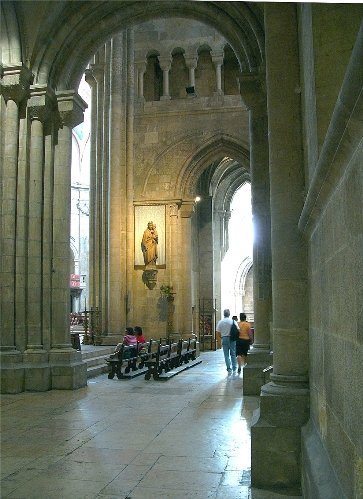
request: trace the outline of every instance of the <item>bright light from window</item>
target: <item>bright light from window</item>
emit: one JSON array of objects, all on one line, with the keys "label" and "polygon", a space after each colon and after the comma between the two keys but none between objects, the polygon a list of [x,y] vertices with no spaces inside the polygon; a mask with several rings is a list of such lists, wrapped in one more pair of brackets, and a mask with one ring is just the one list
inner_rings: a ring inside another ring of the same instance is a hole
[{"label": "bright light from window", "polygon": [[251,266],[253,251],[253,231],[251,201],[251,185],[247,183],[237,190],[232,199],[231,206],[231,215],[228,226],[229,248],[222,261],[221,268],[221,310],[228,308],[231,310],[231,315],[238,315],[242,311],[242,303],[243,299],[242,295],[240,278],[243,273],[244,269]]}]

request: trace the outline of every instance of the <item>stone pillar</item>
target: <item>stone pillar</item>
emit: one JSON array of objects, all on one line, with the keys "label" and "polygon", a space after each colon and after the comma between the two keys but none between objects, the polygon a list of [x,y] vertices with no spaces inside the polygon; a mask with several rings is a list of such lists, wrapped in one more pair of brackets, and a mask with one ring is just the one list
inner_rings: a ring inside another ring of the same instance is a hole
[{"label": "stone pillar", "polygon": [[302,152],[299,80],[298,22],[295,4],[265,4],[265,39],[269,153],[271,223],[274,364],[270,383],[262,387],[259,419],[251,428],[252,456],[252,487],[288,490],[295,493],[300,493],[301,470],[300,466],[301,446],[301,428],[309,417],[308,400],[308,329],[307,255],[306,246],[298,228],[298,223],[303,204],[304,188],[304,172]]},{"label": "stone pillar", "polygon": [[182,262],[180,262],[180,271],[178,283],[179,297],[177,295],[177,306],[178,308],[176,316],[180,314],[179,333],[190,333],[192,330],[192,296],[191,292],[192,270],[192,255],[191,251],[192,241],[191,218],[194,212],[195,201],[183,201],[180,207],[180,233],[179,260],[181,255],[183,256]]},{"label": "stone pillar", "polygon": [[90,68],[97,83],[96,100],[96,115],[95,138],[96,145],[94,153],[95,168],[93,185],[94,185],[94,256],[93,267],[94,293],[93,302],[90,302],[90,306],[100,308],[102,301],[102,243],[101,239],[102,231],[102,169],[103,150],[104,108],[104,65],[102,57],[100,56],[101,61],[91,65]]},{"label": "stone pillar", "polygon": [[248,364],[244,369],[243,382],[243,395],[256,395],[260,393],[261,386],[265,384],[265,375],[263,371],[266,367],[272,364],[272,358],[270,352],[270,322],[272,318],[271,283],[271,234],[270,211],[269,164],[267,112],[266,96],[262,87],[262,81],[265,75],[247,74],[240,77],[240,87],[242,98],[249,111],[250,151],[250,164],[253,220],[254,232],[253,265],[254,311],[254,344],[249,353]]},{"label": "stone pillar", "polygon": [[136,64],[138,83],[138,97],[142,99],[144,98],[144,75],[146,71],[146,63],[147,62],[143,61],[141,62],[137,62]]},{"label": "stone pillar", "polygon": [[95,275],[96,269],[96,262],[95,258],[96,250],[95,230],[96,222],[96,150],[97,124],[97,82],[92,69],[88,68],[85,72],[85,79],[91,88],[91,121],[90,144],[90,190],[89,213],[89,305],[94,306],[96,294],[96,279]]},{"label": "stone pillar", "polygon": [[126,266],[126,288],[127,292],[126,317],[127,322],[131,320],[134,322],[134,317],[133,297],[134,293],[133,286],[134,260],[134,158],[134,91],[135,87],[134,68],[134,33],[133,29],[127,29],[124,33],[124,41],[126,49],[125,56],[126,54],[125,79],[126,85],[125,102],[126,116],[125,151],[126,197],[126,214],[125,218],[126,222],[126,236],[125,240]]},{"label": "stone pillar", "polygon": [[[180,277],[178,273],[180,257],[180,237],[179,214],[179,207],[177,203],[168,204],[169,218],[169,222],[168,226],[169,230],[169,241],[172,243],[168,245],[168,252],[167,259],[169,263],[169,282],[176,294],[176,299],[174,302],[174,306],[178,303],[180,290],[179,285]],[[173,325],[175,333],[180,331],[179,318],[179,314],[174,314],[174,320]]]},{"label": "stone pillar", "polygon": [[58,141],[55,152],[54,171],[53,230],[52,309],[52,343],[49,357],[52,375],[52,389],[75,389],[86,385],[87,381],[86,366],[82,361],[80,353],[71,347],[69,328],[69,260],[70,256],[69,245],[70,236],[71,176],[71,140],[72,128],[81,122],[86,104],[73,90],[56,92],[60,119],[60,128],[58,132]]},{"label": "stone pillar", "polygon": [[222,52],[215,52],[213,51],[211,55],[212,59],[213,64],[214,62],[216,73],[216,93],[219,95],[223,95],[222,86],[222,77],[221,70],[223,63],[224,58],[224,54],[222,50]]},{"label": "stone pillar", "polygon": [[[109,302],[108,289],[108,261],[109,253],[108,249],[109,243],[109,149],[110,127],[110,88],[111,66],[111,40],[105,44],[104,77],[104,91],[102,107],[103,107],[103,131],[102,164],[102,207],[101,212],[102,216],[101,249],[101,295],[102,299],[100,303],[101,317],[100,327],[103,335],[108,334],[108,306]],[[98,342],[102,338],[97,338]]]},{"label": "stone pillar", "polygon": [[187,67],[189,71],[189,86],[194,88],[195,90],[195,70],[197,66],[197,57],[195,56],[186,56],[185,58],[185,62]]},{"label": "stone pillar", "polygon": [[16,308],[16,238],[17,190],[19,139],[19,106],[27,94],[31,75],[28,69],[20,65],[2,68],[1,92],[6,103],[6,110],[4,128],[4,144],[2,160],[1,176],[3,184],[1,194],[1,207],[2,219],[1,232],[2,236],[1,247],[2,270],[1,277],[2,283],[0,321],[1,326],[0,345],[1,373],[1,393],[17,393],[23,391],[24,377],[24,370],[21,364],[22,356],[17,347],[15,316]]},{"label": "stone pillar", "polygon": [[160,68],[162,69],[163,73],[163,95],[161,96],[161,100],[169,100],[171,99],[169,91],[169,73],[171,66],[171,61],[170,57],[160,57],[159,55],[159,60]]},{"label": "stone pillar", "polygon": [[27,319],[27,343],[23,360],[26,365],[25,378],[25,390],[32,390],[45,391],[50,389],[50,370],[48,362],[48,351],[44,343],[43,320],[43,297],[42,293],[43,279],[42,267],[43,207],[43,195],[44,181],[43,172],[44,168],[45,146],[44,125],[54,104],[54,94],[50,89],[41,85],[31,86],[30,99],[28,103],[28,114],[31,120],[30,137],[28,197],[28,238],[27,271],[27,299],[26,303]]},{"label": "stone pillar", "polygon": [[109,172],[110,178],[109,187],[110,191],[109,196],[109,285],[108,324],[109,328],[107,337],[103,341],[113,345],[120,341],[120,329],[126,322],[125,314],[124,297],[126,293],[125,278],[126,273],[125,260],[125,244],[126,236],[125,221],[126,205],[125,144],[125,123],[126,119],[125,100],[126,83],[125,78],[125,46],[122,33],[112,39],[110,107],[110,157]]}]

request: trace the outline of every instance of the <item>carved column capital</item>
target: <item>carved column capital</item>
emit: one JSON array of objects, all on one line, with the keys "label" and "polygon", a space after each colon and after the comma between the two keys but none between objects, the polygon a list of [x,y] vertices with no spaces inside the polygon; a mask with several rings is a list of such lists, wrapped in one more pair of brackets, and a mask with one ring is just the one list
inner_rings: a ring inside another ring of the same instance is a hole
[{"label": "carved column capital", "polygon": [[163,71],[169,71],[171,67],[171,58],[170,56],[166,57],[158,56],[159,63],[162,70]]},{"label": "carved column capital", "polygon": [[222,65],[224,60],[224,52],[222,51],[212,51],[211,53],[211,57],[212,61],[216,66],[218,65]]},{"label": "carved column capital", "polygon": [[170,204],[169,205],[169,216],[172,217],[176,217],[178,216],[178,212],[179,208],[178,204],[174,203]]},{"label": "carved column capital", "polygon": [[89,69],[92,73],[93,76],[98,84],[101,82],[103,82],[104,77],[105,65],[102,63],[98,63],[96,64],[91,64]]},{"label": "carved column capital", "polygon": [[18,104],[28,95],[29,91],[29,87],[32,80],[33,76],[30,70],[26,67],[22,65],[15,65],[11,66],[2,66],[1,79],[1,93],[4,97],[5,101],[8,101],[10,99],[14,101]]},{"label": "carved column capital", "polygon": [[88,85],[92,88],[95,88],[97,84],[97,81],[95,77],[91,68],[87,68],[85,71],[85,80]]},{"label": "carved column capital", "polygon": [[194,211],[195,206],[195,202],[194,200],[192,201],[182,201],[182,203],[180,207],[180,212],[181,218],[190,218],[192,215]]},{"label": "carved column capital", "polygon": [[241,72],[239,76],[240,88],[240,93],[243,101],[246,106],[249,110],[257,112],[263,114],[267,114],[266,94],[265,85],[265,76],[260,73],[243,73]]},{"label": "carved column capital", "polygon": [[188,69],[196,69],[198,60],[198,58],[195,54],[194,56],[186,56],[184,57],[185,63]]},{"label": "carved column capital", "polygon": [[55,95],[52,89],[45,85],[34,85],[30,87],[30,97],[28,103],[28,107],[29,115],[31,120],[38,120],[44,124],[47,120],[52,110],[54,110],[56,106],[56,102]]},{"label": "carved column capital", "polygon": [[56,94],[58,105],[58,109],[62,127],[63,125],[73,128],[79,124],[83,121],[83,114],[87,106],[86,102],[73,90],[65,90],[63,91],[57,91]]},{"label": "carved column capital", "polygon": [[145,61],[136,61],[135,64],[135,66],[139,74],[142,73],[143,75],[146,71],[146,66],[147,66]]}]

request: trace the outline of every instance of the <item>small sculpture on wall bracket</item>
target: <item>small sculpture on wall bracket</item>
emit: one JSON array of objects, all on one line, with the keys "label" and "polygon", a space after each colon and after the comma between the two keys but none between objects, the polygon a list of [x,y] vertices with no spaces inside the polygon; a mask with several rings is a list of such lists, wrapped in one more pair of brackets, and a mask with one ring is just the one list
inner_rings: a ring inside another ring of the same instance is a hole
[{"label": "small sculpture on wall bracket", "polygon": [[156,225],[151,221],[149,221],[143,235],[141,243],[141,249],[143,254],[145,266],[143,274],[142,279],[144,283],[149,289],[153,289],[155,287],[157,280],[157,272],[156,263],[158,256],[158,234],[156,229]]},{"label": "small sculpture on wall bracket", "polygon": [[156,286],[157,280],[157,275],[158,271],[155,269],[145,269],[143,272],[142,279],[143,283],[151,290]]}]

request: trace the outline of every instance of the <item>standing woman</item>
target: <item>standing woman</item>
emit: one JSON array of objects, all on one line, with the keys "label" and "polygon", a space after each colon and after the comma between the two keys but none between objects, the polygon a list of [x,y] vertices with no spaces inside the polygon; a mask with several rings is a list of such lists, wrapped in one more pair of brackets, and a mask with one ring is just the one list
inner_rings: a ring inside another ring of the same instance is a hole
[{"label": "standing woman", "polygon": [[[251,337],[252,339],[252,333],[250,323],[246,319],[246,314],[240,312],[240,321],[238,322],[239,330],[240,330],[239,337],[236,342],[236,351],[238,366],[238,373],[241,373],[241,368],[246,364],[248,351],[250,347]],[[241,363],[243,359],[243,364]]]}]

